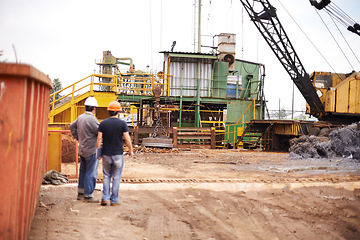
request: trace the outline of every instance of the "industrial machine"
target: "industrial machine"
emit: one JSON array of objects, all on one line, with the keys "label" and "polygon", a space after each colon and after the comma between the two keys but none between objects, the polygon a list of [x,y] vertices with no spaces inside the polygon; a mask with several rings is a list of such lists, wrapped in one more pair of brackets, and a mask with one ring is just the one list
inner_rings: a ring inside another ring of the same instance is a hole
[{"label": "industrial machine", "polygon": [[[306,113],[310,114],[321,120],[347,123],[360,120],[360,72],[353,72],[349,74],[344,74],[324,72],[314,72],[311,76],[307,73],[286,33],[279,20],[276,13],[276,8],[272,6],[268,0],[255,0],[251,1],[245,0],[240,0],[255,25],[285,69],[307,102],[307,106]],[[359,25],[355,23],[351,29],[357,29]],[[327,4],[321,4],[324,8]]]}]

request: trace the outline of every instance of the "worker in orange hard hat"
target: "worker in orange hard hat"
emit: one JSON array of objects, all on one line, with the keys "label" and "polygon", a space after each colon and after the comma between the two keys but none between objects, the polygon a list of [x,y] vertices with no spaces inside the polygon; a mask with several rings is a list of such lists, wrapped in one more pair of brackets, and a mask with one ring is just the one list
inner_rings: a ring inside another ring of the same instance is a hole
[{"label": "worker in orange hard hat", "polygon": [[[124,165],[123,140],[124,140],[129,149],[129,154],[131,157],[134,155],[128,127],[125,121],[119,119],[119,114],[122,109],[120,103],[116,101],[114,101],[109,104],[107,109],[109,113],[110,117],[100,123],[98,131],[97,143],[96,144],[98,149],[102,146],[103,179],[103,194],[101,202],[101,205],[106,205],[110,202],[111,206],[118,205],[118,199],[119,189],[122,172]],[[113,178],[113,182],[111,196],[110,193],[110,187],[111,177]]]},{"label": "worker in orange hard hat", "polygon": [[120,103],[116,101],[113,101],[109,103],[107,110],[113,112],[113,113],[110,114],[110,112],[109,113],[111,117],[111,114],[115,114],[114,112],[121,112],[122,110]]}]

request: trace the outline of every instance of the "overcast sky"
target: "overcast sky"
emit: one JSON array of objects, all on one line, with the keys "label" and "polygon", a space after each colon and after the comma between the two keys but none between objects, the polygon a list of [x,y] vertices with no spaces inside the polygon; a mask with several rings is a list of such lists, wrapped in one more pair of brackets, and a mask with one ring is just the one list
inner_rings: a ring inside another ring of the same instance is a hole
[{"label": "overcast sky", "polygon": [[[100,1],[86,0],[0,0],[0,48],[3,52],[0,61],[15,62],[17,57],[18,62],[30,64],[46,74],[52,79],[59,78],[64,87],[99,70],[94,60],[101,60],[103,51],[110,50],[115,57],[132,57],[137,70],[146,70],[147,64],[153,72],[162,70],[162,56],[158,51],[169,51],[173,40],[177,42],[174,51],[189,52],[194,51],[194,14],[194,0],[104,0]],[[259,33],[238,0],[202,0],[202,45],[212,45],[212,36],[221,33],[235,33],[237,37],[236,58],[266,64],[265,92],[269,109],[277,109],[281,98],[281,108],[291,109],[292,89],[292,81]],[[353,70],[360,71],[360,65],[327,14],[323,12],[319,12],[346,54],[352,66],[348,62],[339,49],[314,9],[307,0],[271,0],[272,5],[276,7],[278,16],[308,73],[315,71],[334,71],[347,74]],[[360,0],[331,0],[356,21],[360,23]],[[337,24],[356,55],[360,60],[360,37],[346,30],[342,25]],[[283,5],[332,66],[327,64],[286,12],[282,6]],[[295,110],[305,110],[305,101],[296,89],[295,96]],[[202,48],[202,52],[208,53],[210,48]]]}]

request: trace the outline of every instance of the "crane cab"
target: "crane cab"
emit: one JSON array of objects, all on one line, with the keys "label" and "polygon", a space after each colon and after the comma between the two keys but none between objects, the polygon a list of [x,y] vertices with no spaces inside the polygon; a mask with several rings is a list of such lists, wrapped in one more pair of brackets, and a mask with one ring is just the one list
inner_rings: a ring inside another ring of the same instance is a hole
[{"label": "crane cab", "polygon": [[[323,105],[325,110],[325,114],[324,119],[337,119],[339,120],[348,118],[352,120],[350,121],[360,120],[360,72],[354,72],[347,74],[336,73],[326,72],[314,72],[309,76]],[[313,114],[308,104],[307,105],[306,113]]]}]

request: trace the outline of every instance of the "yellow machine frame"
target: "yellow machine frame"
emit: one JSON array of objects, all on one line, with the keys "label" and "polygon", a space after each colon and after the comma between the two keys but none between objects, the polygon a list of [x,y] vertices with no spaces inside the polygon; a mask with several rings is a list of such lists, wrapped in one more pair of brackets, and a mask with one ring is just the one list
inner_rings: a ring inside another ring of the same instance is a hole
[{"label": "yellow machine frame", "polygon": [[[343,115],[360,115],[360,72],[354,72],[348,76],[344,74],[340,74],[327,72],[314,72],[310,77],[312,80],[320,99],[324,106],[326,115],[336,114]],[[311,110],[307,104],[307,110],[306,112],[311,114]]]},{"label": "yellow machine frame", "polygon": [[[50,101],[49,124],[69,124],[75,120],[78,116],[84,112],[84,102],[87,97],[92,96],[97,99],[99,107],[97,111],[97,118],[100,120],[107,118],[107,113],[106,108],[110,102],[116,100],[119,94],[144,95],[152,95],[152,90],[155,86],[160,85],[162,90],[161,95],[164,96],[168,96],[170,92],[170,75],[162,74],[163,75],[142,73],[127,73],[123,74],[113,75],[94,74],[80,80],[50,95]],[[104,78],[111,79],[109,83],[105,83],[97,80],[96,77],[100,79]],[[57,100],[55,96],[61,96]],[[98,88],[103,90],[97,90],[97,86],[100,86]]]}]

